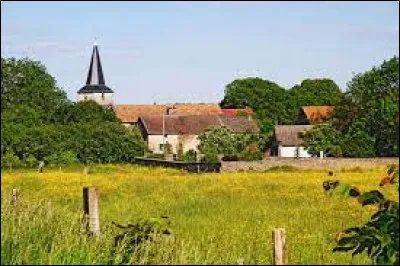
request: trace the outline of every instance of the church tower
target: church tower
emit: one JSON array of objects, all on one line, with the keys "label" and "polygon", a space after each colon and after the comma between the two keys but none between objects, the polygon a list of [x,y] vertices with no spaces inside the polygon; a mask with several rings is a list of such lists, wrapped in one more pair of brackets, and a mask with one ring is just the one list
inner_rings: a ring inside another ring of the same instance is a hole
[{"label": "church tower", "polygon": [[91,59],[87,78],[86,85],[78,91],[78,101],[91,100],[95,100],[99,105],[111,107],[114,105],[114,91],[105,85],[105,82],[103,73],[99,54],[97,44],[96,42],[94,45]]}]

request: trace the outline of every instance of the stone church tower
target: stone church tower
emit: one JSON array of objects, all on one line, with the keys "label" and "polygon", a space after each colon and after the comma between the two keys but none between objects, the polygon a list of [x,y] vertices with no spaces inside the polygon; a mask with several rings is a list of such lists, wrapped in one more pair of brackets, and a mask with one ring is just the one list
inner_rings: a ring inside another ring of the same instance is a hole
[{"label": "stone church tower", "polygon": [[99,104],[103,106],[112,107],[114,106],[114,91],[105,85],[105,82],[103,73],[99,54],[97,45],[95,42],[94,46],[87,78],[86,85],[78,91],[78,101],[90,100],[94,100]]}]

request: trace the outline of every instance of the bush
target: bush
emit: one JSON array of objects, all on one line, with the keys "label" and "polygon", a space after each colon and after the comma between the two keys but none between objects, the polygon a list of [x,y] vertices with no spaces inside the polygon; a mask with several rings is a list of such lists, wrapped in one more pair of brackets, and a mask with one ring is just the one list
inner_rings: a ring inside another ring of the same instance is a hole
[{"label": "bush", "polygon": [[1,159],[1,164],[2,168],[5,167],[9,167],[11,170],[13,167],[16,168],[22,166],[22,164],[18,157],[15,155],[13,151],[10,150],[9,149]]},{"label": "bush", "polygon": [[71,151],[63,151],[63,152],[56,154],[52,154],[44,158],[45,162],[51,166],[60,166],[58,167],[64,166],[68,166],[79,163],[79,161],[75,153]]},{"label": "bush", "polygon": [[25,163],[26,167],[30,168],[34,168],[38,166],[38,160],[31,154],[25,159]]},{"label": "bush", "polygon": [[196,162],[196,156],[197,152],[195,150],[191,149],[189,150],[184,154],[183,159],[184,162]]},{"label": "bush", "polygon": [[206,147],[204,150],[204,155],[201,160],[201,162],[211,163],[215,163],[219,162],[217,149],[213,146],[209,147]]},{"label": "bush", "polygon": [[250,144],[244,151],[242,151],[239,155],[240,160],[249,161],[262,160],[264,156],[264,153],[258,150],[257,144],[253,143],[254,144]]},{"label": "bush", "polygon": [[[335,252],[352,252],[352,256],[366,252],[371,259],[374,265],[399,265],[399,205],[398,201],[394,201],[385,197],[381,192],[377,190],[361,193],[360,190],[347,184],[343,184],[338,181],[328,180],[323,183],[324,190],[332,195],[336,194],[345,197],[355,197],[362,206],[375,205],[376,211],[370,218],[368,222],[362,225],[350,228],[338,233],[336,238],[337,246],[332,250]],[[395,165],[391,165],[388,170],[388,174],[380,182],[379,186],[383,186],[393,184],[397,184],[397,191],[399,191],[399,168]]]}]

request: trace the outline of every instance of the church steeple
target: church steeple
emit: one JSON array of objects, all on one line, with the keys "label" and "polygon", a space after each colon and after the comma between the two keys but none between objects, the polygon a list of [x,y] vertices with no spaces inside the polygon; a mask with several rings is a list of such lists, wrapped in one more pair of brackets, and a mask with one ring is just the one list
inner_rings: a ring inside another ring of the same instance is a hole
[{"label": "church steeple", "polygon": [[93,48],[88,74],[87,73],[86,85],[78,91],[78,101],[89,100],[93,100],[100,104],[100,105],[104,105],[109,106],[114,104],[113,95],[114,91],[105,85],[105,82],[97,44],[95,41]]},{"label": "church steeple", "polygon": [[106,86],[101,63],[97,44],[95,41],[93,48],[89,69],[86,82],[86,85],[79,90],[78,93],[91,93],[95,92],[106,93],[113,93],[113,90]]}]

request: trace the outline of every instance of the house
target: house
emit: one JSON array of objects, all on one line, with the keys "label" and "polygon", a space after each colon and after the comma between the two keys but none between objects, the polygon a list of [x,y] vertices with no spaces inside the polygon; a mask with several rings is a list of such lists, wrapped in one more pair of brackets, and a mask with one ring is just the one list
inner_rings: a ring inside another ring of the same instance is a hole
[{"label": "house", "polygon": [[191,149],[198,151],[198,145],[201,143],[197,136],[208,128],[213,127],[225,127],[231,129],[233,132],[241,134],[258,134],[259,130],[255,121],[246,117],[229,117],[222,115],[209,114],[195,115],[185,115],[172,114],[168,115],[164,115],[140,116],[138,122],[138,126],[142,133],[146,142],[147,142],[148,150],[154,153],[163,153],[164,148],[167,143],[171,145],[171,152],[177,155],[180,144],[184,153]]},{"label": "house", "polygon": [[301,125],[310,125],[317,124],[325,122],[330,118],[333,113],[334,107],[332,106],[305,106],[301,108],[300,109],[296,120],[296,124]]},{"label": "house", "polygon": [[272,140],[271,151],[271,155],[276,155],[279,157],[289,157],[293,158],[300,157],[304,158],[313,156],[302,146],[302,138],[305,132],[305,131],[313,127],[313,125],[276,125],[274,129]]}]

